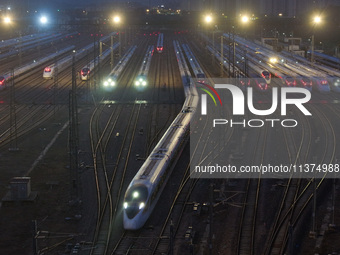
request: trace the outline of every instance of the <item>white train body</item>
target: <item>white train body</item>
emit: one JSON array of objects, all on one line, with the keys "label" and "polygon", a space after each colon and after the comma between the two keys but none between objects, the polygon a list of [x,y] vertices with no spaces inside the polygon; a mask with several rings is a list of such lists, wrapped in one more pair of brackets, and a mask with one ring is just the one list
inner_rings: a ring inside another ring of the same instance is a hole
[{"label": "white train body", "polygon": [[53,79],[55,74],[55,65],[50,65],[52,66],[45,67],[43,73],[43,78],[48,79]]},{"label": "white train body", "polygon": [[[131,182],[126,191],[123,204],[123,220],[124,228],[128,230],[135,230],[141,228],[145,223],[151,214],[163,190],[172,171],[172,168],[181,153],[183,147],[187,140],[187,136],[189,129],[190,122],[197,107],[199,98],[195,87],[186,82],[184,87],[186,98],[182,109],[144,163]],[[180,71],[182,76],[187,74],[184,70],[185,66],[181,64],[180,59],[179,62]],[[179,54],[177,48],[175,47],[176,54]],[[182,78],[186,81],[188,77]]]},{"label": "white train body", "polygon": [[147,76],[148,74],[150,65],[154,50],[154,46],[153,45],[149,45],[147,51],[145,55],[141,66],[137,76],[134,83],[135,87],[140,90],[144,89],[148,84]]},{"label": "white train body", "polygon": [[104,81],[103,84],[104,88],[109,90],[117,86],[117,80],[120,75],[125,67],[132,56],[137,47],[138,46],[131,46],[127,51],[125,55],[122,58],[111,71]]},{"label": "white train body", "polygon": [[157,202],[171,173],[172,170],[170,166],[175,162],[183,147],[183,144],[187,141],[186,136],[193,112],[185,113],[181,112],[172,123],[166,132],[142,166],[130,184],[126,192],[124,200],[124,229],[137,229],[141,228],[149,217]]},{"label": "white train body", "polygon": [[90,44],[76,52],[74,55],[70,55],[44,68],[43,73],[43,78],[48,79],[53,79],[57,74],[57,72],[61,72],[62,71],[71,65],[74,56],[76,61],[82,58],[93,48],[93,44]]},{"label": "white train body", "polygon": [[[12,72],[8,72],[3,75],[0,76],[4,78],[4,80],[2,83],[6,85],[3,88],[7,86],[8,83],[13,77],[14,74],[15,78],[16,77],[21,75],[35,68],[40,65],[44,64],[44,63],[52,60],[58,56],[68,52],[74,49],[76,47],[74,46],[69,46],[57,52],[45,57],[38,60],[39,61],[34,61],[34,62],[14,69],[14,72],[13,74],[12,76]],[[2,86],[0,84],[0,90]]]}]

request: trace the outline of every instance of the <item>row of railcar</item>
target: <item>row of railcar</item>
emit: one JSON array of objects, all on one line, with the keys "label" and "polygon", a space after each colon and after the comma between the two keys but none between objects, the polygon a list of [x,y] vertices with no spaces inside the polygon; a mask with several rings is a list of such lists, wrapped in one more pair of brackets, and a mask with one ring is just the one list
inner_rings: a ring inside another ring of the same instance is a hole
[{"label": "row of railcar", "polygon": [[[74,56],[75,57],[75,61],[77,61],[85,56],[90,52],[93,47],[93,44],[88,44],[88,45],[81,49],[76,52],[72,55],[70,55],[52,64],[45,67],[43,71],[43,78],[48,79],[53,79],[57,74],[57,72],[61,72],[72,64],[72,60]],[[102,37],[100,41],[104,42],[110,38],[110,36],[114,35],[116,33],[114,32],[106,36]],[[117,45],[114,46],[117,48]]]},{"label": "row of railcar", "polygon": [[[318,64],[316,65],[311,63],[306,58],[283,51],[280,53],[275,53],[262,46],[238,36],[235,36],[235,40],[240,46],[245,48],[252,55],[257,57],[258,65],[266,66],[266,67],[279,82],[280,86],[300,86],[312,91],[313,87],[320,92],[326,93],[332,90],[336,92],[340,92],[340,74],[337,70]],[[278,62],[270,62],[269,58],[274,56]]]},{"label": "row of railcar", "polygon": [[2,75],[0,75],[0,89],[2,89],[6,88],[13,76],[16,77],[21,75],[37,67],[42,64],[52,60],[59,56],[68,52],[74,49],[76,47],[74,46],[69,46],[57,52],[58,53],[51,54],[45,57],[33,62],[20,67],[16,68],[12,71],[9,71]]},{"label": "row of railcar", "polygon": [[197,60],[192,52],[190,48],[187,44],[182,44],[182,47],[187,58],[192,69],[196,79],[199,79],[196,81],[203,83],[207,82],[206,79],[206,77],[202,69]]}]

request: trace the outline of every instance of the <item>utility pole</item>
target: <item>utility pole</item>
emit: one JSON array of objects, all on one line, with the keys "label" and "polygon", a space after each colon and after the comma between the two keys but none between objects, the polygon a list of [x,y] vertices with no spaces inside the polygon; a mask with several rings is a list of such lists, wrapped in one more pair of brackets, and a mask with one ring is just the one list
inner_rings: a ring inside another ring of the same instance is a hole
[{"label": "utility pole", "polygon": [[73,57],[72,70],[72,89],[69,93],[69,140],[70,166],[71,188],[71,198],[74,202],[79,199],[79,186],[78,163],[78,126],[77,103],[77,96],[75,64],[75,57]]},{"label": "utility pole", "polygon": [[58,61],[56,56],[55,61],[55,74],[53,78],[54,79],[53,92],[53,96],[54,98],[53,97],[54,111],[54,115],[55,117],[56,110],[57,100],[58,84]]},{"label": "utility pole", "polygon": [[213,240],[213,228],[212,230],[213,224],[213,184],[211,180],[210,179],[209,192],[209,239],[208,244],[209,242],[209,255],[212,255],[213,249],[212,238]]},{"label": "utility pole", "polygon": [[174,228],[173,223],[171,218],[170,229],[170,250],[169,254],[172,255],[173,255],[173,249],[174,243],[173,236],[174,238],[173,233],[173,226]]},{"label": "utility pole", "polygon": [[9,151],[18,151],[19,149],[17,145],[17,129],[16,114],[15,95],[14,69],[11,70],[11,74],[12,80],[11,78],[10,93],[10,138],[9,136],[10,142],[10,146]]},{"label": "utility pole", "polygon": [[223,78],[223,66],[224,68],[223,61],[223,33],[221,36],[221,62],[220,60],[221,70],[220,68],[221,72],[221,78]]},{"label": "utility pole", "polygon": [[233,31],[232,35],[233,47],[233,60],[232,64],[233,70],[233,76],[234,78],[235,68],[235,39],[234,28]]},{"label": "utility pole", "polygon": [[36,240],[37,234],[37,222],[36,220],[32,220],[32,228],[33,232],[32,230],[33,238],[33,246],[32,244],[33,250],[33,255],[37,255],[38,254],[37,249],[38,248],[37,245],[37,238]]},{"label": "utility pole", "polygon": [[114,53],[113,50],[113,35],[111,35],[111,44],[110,49],[111,47],[111,53],[110,51],[111,55],[111,61],[110,62],[111,66],[111,70],[113,70],[113,66],[114,62],[113,64],[114,59],[112,58],[114,58],[113,53]]},{"label": "utility pole", "polygon": [[121,50],[122,52],[121,45],[121,30],[117,33],[119,33],[119,60],[121,57]]}]

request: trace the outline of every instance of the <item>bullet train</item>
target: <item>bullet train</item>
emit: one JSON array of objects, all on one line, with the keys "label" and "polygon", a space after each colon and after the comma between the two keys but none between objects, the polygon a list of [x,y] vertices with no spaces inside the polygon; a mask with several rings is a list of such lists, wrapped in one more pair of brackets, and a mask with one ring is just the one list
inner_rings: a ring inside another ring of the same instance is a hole
[{"label": "bullet train", "polygon": [[141,66],[137,76],[134,83],[135,87],[139,90],[143,90],[148,84],[147,79],[147,77],[153,54],[154,50],[154,46],[153,45],[149,45],[145,55]]},{"label": "bullet train", "polygon": [[137,46],[131,46],[127,51],[123,57],[121,59],[111,71],[104,81],[103,84],[105,90],[110,90],[115,87],[117,86],[117,80],[120,75],[125,67],[132,56]]},{"label": "bullet train", "polygon": [[330,92],[330,87],[328,81],[325,77],[318,77],[314,79],[315,83],[316,88],[317,86],[318,91],[322,93],[326,93]]},{"label": "bullet train", "polygon": [[45,67],[43,73],[43,78],[48,79],[53,79],[55,75],[55,65],[50,65],[52,66]]},{"label": "bullet train", "polygon": [[[151,153],[130,183],[125,194],[123,204],[123,225],[126,230],[137,230],[143,226],[151,214],[158,201],[176,162],[188,138],[189,125],[198,104],[198,95],[195,87],[184,83],[186,94],[186,99],[182,109]],[[179,64],[180,70],[184,68]],[[175,49],[176,52],[180,49]]]},{"label": "bullet train", "polygon": [[156,48],[158,53],[162,53],[163,51],[163,33],[160,33],[158,36],[157,44]]},{"label": "bullet train", "polygon": [[311,91],[312,90],[313,82],[311,78],[306,76],[300,76],[296,79],[299,81],[303,88],[305,88]]}]

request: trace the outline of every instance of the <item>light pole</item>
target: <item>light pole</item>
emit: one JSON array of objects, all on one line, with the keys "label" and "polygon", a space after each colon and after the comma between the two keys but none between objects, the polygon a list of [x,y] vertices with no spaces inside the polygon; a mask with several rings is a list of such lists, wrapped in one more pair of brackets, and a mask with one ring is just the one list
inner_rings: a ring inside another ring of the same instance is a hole
[{"label": "light pole", "polygon": [[315,16],[313,19],[313,31],[312,35],[311,48],[311,62],[313,65],[314,61],[314,44],[315,46],[314,37],[314,29],[317,24],[321,23],[321,17],[319,16]]},{"label": "light pole", "polygon": [[[113,20],[114,24],[118,27],[121,22],[121,17],[119,15],[115,15],[113,18]],[[119,59],[121,56],[121,33],[119,29],[118,29],[119,45]],[[113,52],[112,54],[112,61],[113,59]],[[113,45],[112,47],[112,52],[113,50]]]},{"label": "light pole", "polygon": [[[43,15],[39,18],[40,26],[40,27],[44,27],[47,26],[48,22],[49,22],[48,18],[44,15]],[[40,41],[39,39],[38,46],[38,52],[40,58],[41,55],[41,51],[40,53],[41,48]]]},{"label": "light pole", "polygon": [[[209,14],[205,16],[204,19],[204,20],[207,25],[207,26],[211,24],[213,21],[212,15]],[[214,50],[215,52],[214,45],[214,28],[213,26],[212,37],[212,51],[213,49],[212,58],[212,62],[213,64],[214,56]],[[208,27],[207,29],[207,35],[208,33]]]},{"label": "light pole", "polygon": [[[229,77],[231,76],[231,72],[232,73],[234,77],[235,73],[235,61],[236,63],[235,57],[236,51],[235,34],[235,25],[232,25],[229,34],[229,42],[231,41],[230,36],[231,34],[232,36],[232,45],[229,47],[229,60],[230,58],[230,56],[231,46],[232,46],[233,51],[232,62],[232,72],[231,71],[230,64],[230,60],[229,61]],[[237,23],[246,24],[249,22],[249,18],[247,15],[243,15]]]}]

